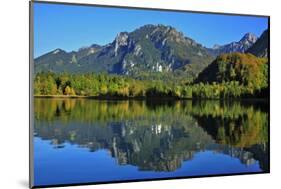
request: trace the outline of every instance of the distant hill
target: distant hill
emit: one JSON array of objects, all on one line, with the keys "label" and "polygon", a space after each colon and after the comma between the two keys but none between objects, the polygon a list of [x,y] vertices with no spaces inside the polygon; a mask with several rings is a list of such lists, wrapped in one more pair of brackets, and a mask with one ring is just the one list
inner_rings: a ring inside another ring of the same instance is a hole
[{"label": "distant hill", "polygon": [[268,68],[267,59],[263,58],[259,58],[251,54],[235,53],[228,54],[224,54],[219,56],[205,69],[198,75],[196,82],[210,83],[215,82],[219,83],[232,81],[236,81],[243,85],[251,86],[255,86],[255,88],[261,88],[267,86],[268,72]]},{"label": "distant hill", "polygon": [[265,30],[262,34],[261,36],[252,47],[247,50],[247,52],[256,55],[254,56],[263,57],[268,57],[268,50],[269,44],[268,40],[269,38],[269,34],[268,30]]},{"label": "distant hill", "polygon": [[130,75],[136,75],[145,72],[161,72],[159,73],[179,71],[183,72],[190,76],[195,76],[205,68],[215,58],[208,53],[208,49],[203,46],[192,39],[185,36],[174,28],[169,26],[159,25],[146,25],[131,32],[122,32],[117,35],[114,41],[104,46],[94,45],[88,47],[82,48],[77,51],[67,52],[61,49],[57,49],[35,59],[35,72],[45,71],[78,73],[95,72],[100,72]]},{"label": "distant hill", "polygon": [[233,42],[228,44],[222,45],[216,45],[212,48],[208,49],[209,53],[213,55],[214,56],[218,56],[218,55],[226,53],[239,52],[243,53],[249,48],[257,41],[257,37],[253,34],[251,33],[247,33],[237,42]]}]

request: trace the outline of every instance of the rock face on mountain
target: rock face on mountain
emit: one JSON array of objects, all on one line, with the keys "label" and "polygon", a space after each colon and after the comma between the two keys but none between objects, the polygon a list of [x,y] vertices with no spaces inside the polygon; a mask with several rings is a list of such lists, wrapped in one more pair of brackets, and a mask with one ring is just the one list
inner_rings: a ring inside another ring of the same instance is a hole
[{"label": "rock face on mountain", "polygon": [[249,48],[257,41],[257,37],[253,34],[251,33],[247,33],[242,37],[240,41],[236,42],[234,42],[224,45],[215,45],[213,48],[209,49],[209,53],[213,55],[213,56],[217,56],[224,53],[240,52],[243,53]]},{"label": "rock face on mountain", "polygon": [[185,36],[174,28],[169,26],[159,25],[146,25],[131,32],[122,32],[118,34],[113,42],[103,46],[95,45],[67,53],[59,48],[51,52],[41,56],[35,59],[35,72],[46,71],[60,72],[65,71],[73,73],[100,72],[131,75],[143,72],[172,72],[176,70],[180,70],[188,74],[195,75],[197,74],[213,60],[213,57],[209,54],[207,49],[193,40]]},{"label": "rock face on mountain", "polygon": [[268,57],[268,50],[269,44],[268,40],[269,38],[269,34],[268,30],[265,30],[262,34],[261,36],[252,47],[247,50],[247,52],[256,55],[254,56],[263,57]]}]

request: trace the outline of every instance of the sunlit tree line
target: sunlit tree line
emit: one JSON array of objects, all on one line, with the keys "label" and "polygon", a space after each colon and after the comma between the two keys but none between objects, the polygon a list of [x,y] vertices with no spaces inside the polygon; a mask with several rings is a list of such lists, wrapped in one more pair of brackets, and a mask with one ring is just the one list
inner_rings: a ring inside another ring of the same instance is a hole
[{"label": "sunlit tree line", "polygon": [[71,74],[65,73],[57,74],[49,72],[47,73],[37,73],[34,79],[34,95],[40,96],[41,95],[48,95],[53,96],[57,95],[80,96],[103,97],[143,98],[147,97],[188,98],[229,98],[252,97],[266,97],[267,93],[267,87],[260,87],[260,85],[243,85],[237,81],[202,83],[202,82],[190,84],[182,83],[178,84],[171,82],[167,82],[159,80],[141,80],[130,78],[126,76],[122,76],[103,74]]}]

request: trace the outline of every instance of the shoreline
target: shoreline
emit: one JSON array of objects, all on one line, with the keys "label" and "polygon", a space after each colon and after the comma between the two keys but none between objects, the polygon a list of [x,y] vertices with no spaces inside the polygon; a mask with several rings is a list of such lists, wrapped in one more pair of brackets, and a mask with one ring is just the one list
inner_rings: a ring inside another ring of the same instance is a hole
[{"label": "shoreline", "polygon": [[248,100],[255,101],[269,101],[269,98],[226,98],[188,98],[168,97],[123,97],[103,96],[88,96],[70,95],[33,95],[34,98],[40,98],[59,99],[86,99],[105,100],[117,100],[115,101],[122,100],[174,100],[211,100],[220,101],[237,100],[241,101],[245,100],[250,101]]}]

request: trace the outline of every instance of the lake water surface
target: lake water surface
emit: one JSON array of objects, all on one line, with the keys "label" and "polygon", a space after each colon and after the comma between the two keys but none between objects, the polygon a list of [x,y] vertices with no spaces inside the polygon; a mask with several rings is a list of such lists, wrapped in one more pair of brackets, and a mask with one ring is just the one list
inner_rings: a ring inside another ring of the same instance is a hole
[{"label": "lake water surface", "polygon": [[113,101],[85,99],[52,99],[34,98],[34,178],[36,186],[47,185],[99,182],[142,179],[148,179],[225,174],[263,172],[268,172],[268,104],[264,101],[237,101],[233,102],[213,101]]}]

